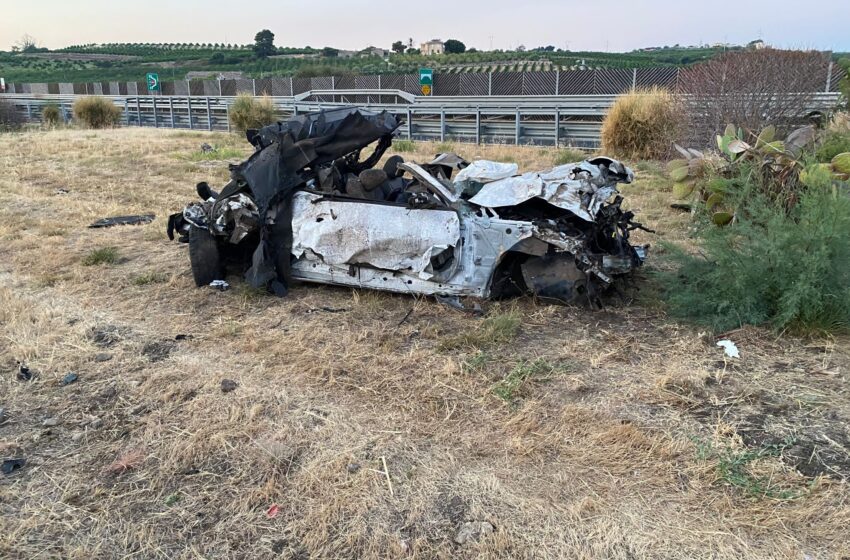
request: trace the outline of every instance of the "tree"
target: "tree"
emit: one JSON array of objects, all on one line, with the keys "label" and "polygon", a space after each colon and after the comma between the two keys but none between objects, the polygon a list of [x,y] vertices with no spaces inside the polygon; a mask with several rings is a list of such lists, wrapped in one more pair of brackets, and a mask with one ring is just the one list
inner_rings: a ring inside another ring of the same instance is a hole
[{"label": "tree", "polygon": [[25,33],[17,43],[20,52],[28,53],[32,52],[36,52],[38,49],[36,39],[29,35]]},{"label": "tree", "polygon": [[399,54],[403,53],[405,50],[405,46],[403,42],[399,40],[399,41],[394,42],[391,47],[392,51]]},{"label": "tree", "polygon": [[415,48],[411,48],[413,47],[406,49],[406,54],[420,54],[420,50]]},{"label": "tree", "polygon": [[458,40],[454,39],[448,39],[444,44],[444,49],[446,53],[461,53],[465,52],[466,48],[465,44]]},{"label": "tree", "polygon": [[265,29],[255,34],[255,43],[253,46],[253,50],[257,58],[266,58],[275,53],[276,50],[274,44],[274,34],[269,30]]},{"label": "tree", "polygon": [[339,50],[334,48],[328,47],[324,47],[322,50],[322,57],[327,58],[334,58],[338,56],[339,52]]}]

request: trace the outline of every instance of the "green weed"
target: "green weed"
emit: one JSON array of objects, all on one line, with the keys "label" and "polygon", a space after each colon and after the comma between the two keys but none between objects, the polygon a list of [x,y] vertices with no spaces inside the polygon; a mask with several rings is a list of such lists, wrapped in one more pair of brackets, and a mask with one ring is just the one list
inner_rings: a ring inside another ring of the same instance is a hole
[{"label": "green weed", "polygon": [[93,266],[103,264],[115,264],[119,262],[120,256],[118,249],[114,247],[105,247],[93,250],[83,258],[82,263],[85,266]]},{"label": "green weed", "polygon": [[491,345],[508,342],[514,338],[519,330],[521,322],[519,313],[512,311],[491,316],[484,319],[476,327],[456,336],[448,338],[441,342],[439,347],[444,350],[467,348],[477,349],[487,347]]},{"label": "green weed", "polygon": [[508,403],[513,403],[521,389],[530,379],[544,379],[550,377],[561,369],[541,357],[532,361],[526,361],[522,362],[516,366],[501,380],[493,386],[492,391],[494,395]]},{"label": "green weed", "polygon": [[397,152],[411,152],[415,151],[416,147],[414,140],[399,139],[393,141],[392,146],[393,150]]}]

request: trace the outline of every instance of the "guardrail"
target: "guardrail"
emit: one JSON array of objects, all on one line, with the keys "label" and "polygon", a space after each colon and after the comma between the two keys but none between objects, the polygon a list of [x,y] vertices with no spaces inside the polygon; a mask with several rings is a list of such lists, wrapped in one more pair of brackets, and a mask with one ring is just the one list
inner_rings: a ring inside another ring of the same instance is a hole
[{"label": "guardrail", "polygon": [[[312,90],[295,96],[270,98],[282,117],[344,105],[356,105],[376,110],[387,110],[405,121],[399,133],[402,137],[417,140],[454,140],[481,143],[502,143],[570,146],[593,148],[599,145],[601,121],[617,97],[613,95],[420,97],[400,90]],[[198,96],[104,96],[122,109],[122,125],[205,130],[230,130],[229,109],[236,97]],[[62,95],[7,94],[2,98],[11,102],[31,122],[40,122],[42,108],[49,103],[58,106],[66,121],[70,120],[72,104],[78,95]],[[810,111],[830,109],[838,103],[838,93],[813,93],[810,98]]]}]

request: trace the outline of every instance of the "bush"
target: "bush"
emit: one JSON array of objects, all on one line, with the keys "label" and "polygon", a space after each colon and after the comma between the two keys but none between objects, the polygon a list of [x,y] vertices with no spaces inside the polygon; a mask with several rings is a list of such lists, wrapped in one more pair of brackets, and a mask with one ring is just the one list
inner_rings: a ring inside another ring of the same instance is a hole
[{"label": "bush", "polygon": [[668,155],[672,148],[672,143],[677,139],[681,129],[681,106],[672,93],[656,87],[645,90],[638,90],[618,97],[606,116],[601,131],[603,149],[609,154],[632,159],[661,159]]},{"label": "bush", "polygon": [[120,121],[122,114],[122,110],[106,98],[93,96],[80,98],[75,101],[73,107],[74,118],[89,128],[97,129],[116,126]]},{"label": "bush", "polygon": [[24,120],[12,103],[6,100],[0,99],[0,131],[19,129],[23,124]]},{"label": "bush", "polygon": [[824,138],[816,153],[817,161],[826,163],[831,162],[834,157],[841,153],[850,152],[850,133],[827,133]]},{"label": "bush", "polygon": [[737,208],[734,221],[725,227],[715,227],[706,218],[695,234],[701,248],[698,256],[675,249],[672,254],[680,266],[677,273],[662,273],[669,306],[673,315],[693,320],[721,331],[747,324],[769,324],[778,329],[793,328],[818,331],[841,331],[850,328],[850,231],[850,196],[847,183],[836,182],[829,171],[813,172],[800,190],[797,202],[790,210],[782,201],[769,198],[763,187],[756,186],[758,174],[741,166],[738,180],[727,182],[731,190],[726,194]]},{"label": "bush", "polygon": [[57,105],[53,104],[48,104],[43,107],[41,116],[42,120],[42,123],[48,126],[55,126],[60,123],[62,117],[60,109]]},{"label": "bush", "polygon": [[229,109],[229,117],[231,125],[234,129],[243,133],[249,129],[257,129],[276,121],[276,109],[270,98],[266,96],[260,98],[256,98],[249,94],[245,93],[238,95],[236,99]]}]

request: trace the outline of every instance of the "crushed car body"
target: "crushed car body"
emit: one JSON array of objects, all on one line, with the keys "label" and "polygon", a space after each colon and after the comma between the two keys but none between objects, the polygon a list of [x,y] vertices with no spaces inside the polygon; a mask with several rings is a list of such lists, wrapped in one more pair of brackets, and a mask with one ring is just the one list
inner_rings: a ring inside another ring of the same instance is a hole
[{"label": "crushed car body", "polygon": [[[633,213],[623,210],[616,184],[632,182],[633,172],[615,159],[599,157],[542,171],[519,174],[516,165],[483,160],[468,162],[456,154],[440,154],[428,163],[406,162],[394,155],[377,167],[400,124],[392,114],[355,108],[342,108],[300,115],[247,134],[256,151],[244,163],[231,166],[231,179],[218,194],[205,183],[196,186],[200,199],[169,218],[168,235],[188,242],[193,276],[199,287],[224,278],[228,268],[239,267],[250,284],[284,296],[293,280],[438,296],[508,297],[529,293],[557,302],[595,301],[614,279],[639,267],[646,257],[647,247],[630,245],[629,232],[643,226],[633,221]],[[360,154],[371,145],[375,147],[367,157]]]}]

